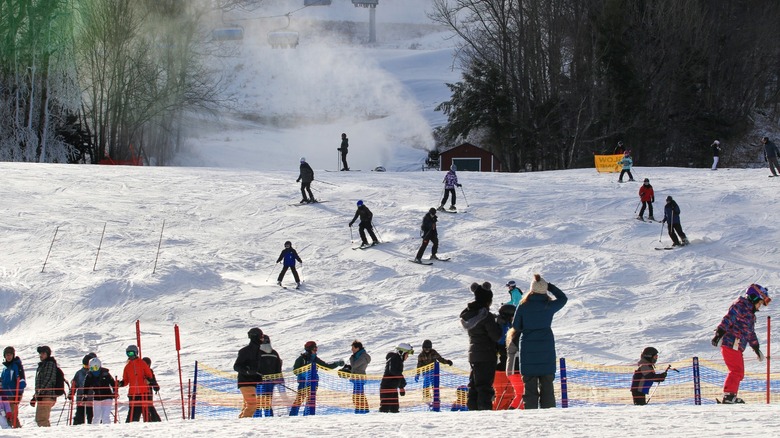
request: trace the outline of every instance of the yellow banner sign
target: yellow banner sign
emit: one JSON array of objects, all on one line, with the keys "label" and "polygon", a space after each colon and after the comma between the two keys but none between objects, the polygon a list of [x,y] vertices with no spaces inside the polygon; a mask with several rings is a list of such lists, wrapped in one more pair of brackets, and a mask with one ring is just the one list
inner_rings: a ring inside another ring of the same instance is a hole
[{"label": "yellow banner sign", "polygon": [[623,158],[623,154],[616,154],[614,155],[594,155],[595,165],[597,171],[606,173],[619,172],[623,167],[617,163]]}]

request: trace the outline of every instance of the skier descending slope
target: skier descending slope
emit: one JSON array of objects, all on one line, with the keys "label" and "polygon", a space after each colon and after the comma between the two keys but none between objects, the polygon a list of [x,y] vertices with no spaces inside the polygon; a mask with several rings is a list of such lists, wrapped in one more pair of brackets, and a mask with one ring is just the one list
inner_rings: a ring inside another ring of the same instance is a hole
[{"label": "skier descending slope", "polygon": [[711,342],[713,346],[721,348],[721,353],[725,363],[729,370],[723,386],[724,394],[722,403],[726,404],[745,403],[742,399],[737,397],[740,383],[744,376],[744,362],[743,353],[748,345],[753,349],[759,361],[764,361],[764,356],[760,349],[760,345],[755,332],[756,313],[763,306],[767,306],[771,301],[766,288],[756,284],[752,284],[747,288],[745,296],[740,297],[733,303],[717,328],[716,333]]}]

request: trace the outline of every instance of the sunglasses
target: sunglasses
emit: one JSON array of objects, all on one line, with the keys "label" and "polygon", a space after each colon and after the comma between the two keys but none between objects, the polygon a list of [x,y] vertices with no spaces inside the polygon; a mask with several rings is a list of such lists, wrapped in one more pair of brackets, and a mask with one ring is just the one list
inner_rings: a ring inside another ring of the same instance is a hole
[{"label": "sunglasses", "polygon": [[128,357],[135,357],[135,352],[131,351],[127,351],[126,353]]},{"label": "sunglasses", "polygon": [[95,366],[91,366],[89,369],[94,372],[95,371],[99,371],[100,367],[96,365]]}]

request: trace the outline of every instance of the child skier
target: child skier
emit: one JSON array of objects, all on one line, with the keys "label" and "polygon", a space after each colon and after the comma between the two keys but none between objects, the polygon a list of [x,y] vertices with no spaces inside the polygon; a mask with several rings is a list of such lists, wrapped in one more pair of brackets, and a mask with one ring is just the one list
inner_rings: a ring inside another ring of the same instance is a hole
[{"label": "child skier", "polygon": [[[345,362],[341,360],[329,363],[325,362],[317,356],[318,347],[315,341],[307,341],[304,346],[304,352],[295,361],[293,367],[293,373],[297,376],[298,388],[296,397],[290,409],[289,416],[297,416],[299,412],[301,405],[304,405],[304,411],[303,415],[315,415],[316,411],[316,392],[318,384],[318,378],[317,367],[324,367],[329,369],[344,366]],[[305,367],[315,362],[316,366]]]},{"label": "child skier", "polygon": [[[678,205],[671,196],[667,196],[666,200],[666,204],[664,208],[664,218],[662,222],[668,224],[668,233],[673,242],[673,246],[684,246],[689,244],[687,237],[683,231],[681,226],[680,215],[680,209]],[[678,234],[682,240],[682,241],[678,238]]]},{"label": "child skier", "polygon": [[399,396],[405,396],[405,391],[406,381],[403,375],[403,362],[407,359],[409,355],[414,353],[413,348],[407,343],[401,343],[392,351],[387,353],[386,358],[386,365],[383,377],[380,384],[380,412],[395,413],[399,413]]},{"label": "child skier", "polygon": [[631,173],[631,169],[633,162],[629,151],[625,151],[622,159],[617,162],[617,164],[622,165],[622,169],[619,178],[618,182],[623,183],[623,175],[627,173],[629,177],[629,181],[634,181],[633,177]]},{"label": "child skier", "polygon": [[637,219],[644,220],[643,215],[647,206],[649,214],[648,219],[654,222],[653,208],[652,204],[654,201],[654,191],[652,186],[648,178],[645,178],[642,185],[639,190],[639,195],[642,206],[639,212]]},{"label": "child skier", "polygon": [[646,347],[642,353],[639,362],[637,363],[638,367],[633,374],[631,388],[631,392],[634,405],[647,405],[646,395],[650,392],[650,389],[654,382],[663,382],[667,376],[667,371],[660,373],[655,373],[655,367],[658,357],[658,350],[652,347]]},{"label": "child skier", "polygon": [[429,242],[432,242],[431,259],[437,259],[438,245],[438,235],[436,223],[438,219],[436,215],[436,208],[431,208],[427,214],[423,217],[421,228],[421,236],[423,240],[421,245],[415,257],[414,262],[421,263],[421,259],[426,249]]},{"label": "child skier", "polygon": [[452,202],[449,208],[450,212],[456,210],[456,196],[455,187],[462,187],[462,185],[458,183],[458,179],[456,173],[457,168],[455,164],[452,164],[443,181],[444,185],[444,195],[438,210],[443,211],[445,210],[444,206],[446,203],[450,194],[452,195]]},{"label": "child skier", "polygon": [[508,288],[508,292],[510,296],[510,301],[504,304],[510,304],[516,307],[518,306],[523,295],[522,291],[516,286],[516,281],[512,280],[506,283],[506,287]]},{"label": "child skier", "polygon": [[284,244],[285,249],[281,253],[276,263],[284,261],[282,270],[277,279],[277,285],[282,286],[282,281],[288,269],[290,269],[296,283],[296,289],[300,288],[300,279],[295,266],[296,259],[302,265],[302,261],[295,250],[293,249],[290,241],[286,241]]},{"label": "child skier", "polygon": [[[434,376],[433,367],[428,367],[437,361],[448,365],[452,367],[453,361],[443,358],[436,350],[432,348],[432,341],[425,339],[422,344],[422,352],[418,355],[417,368],[417,373],[415,374],[414,381],[418,383],[421,372],[423,377],[423,399],[426,403],[430,403],[432,398],[431,391]],[[421,371],[422,368],[426,368],[425,369]]]},{"label": "child skier", "polygon": [[93,415],[91,424],[112,424],[111,415],[115,397],[114,390],[116,384],[114,379],[107,368],[103,368],[101,361],[96,357],[92,357],[88,363],[89,371],[85,379],[84,388],[90,398],[93,408]]},{"label": "child skier", "polygon": [[766,288],[756,284],[752,284],[747,288],[745,296],[738,298],[731,306],[716,330],[716,334],[711,341],[712,345],[716,347],[720,346],[723,359],[729,370],[723,386],[724,394],[722,403],[727,404],[745,403],[742,399],[737,397],[740,383],[744,376],[744,362],[743,353],[748,345],[752,348],[760,361],[764,361],[764,356],[760,349],[760,345],[754,328],[756,319],[755,313],[763,306],[767,306],[771,301]]}]

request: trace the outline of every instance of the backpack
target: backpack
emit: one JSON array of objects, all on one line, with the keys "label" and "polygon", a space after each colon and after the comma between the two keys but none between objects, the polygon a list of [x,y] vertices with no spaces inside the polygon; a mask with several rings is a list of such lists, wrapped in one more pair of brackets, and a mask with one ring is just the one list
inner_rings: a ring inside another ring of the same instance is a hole
[{"label": "backpack", "polygon": [[60,367],[57,366],[56,369],[55,388],[54,386],[53,392],[56,397],[59,397],[65,395],[65,388],[64,390],[65,383],[65,379],[64,374]]}]

